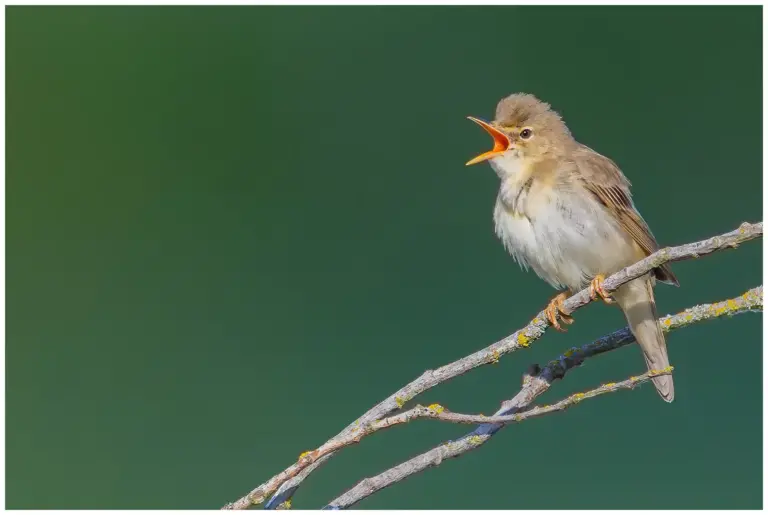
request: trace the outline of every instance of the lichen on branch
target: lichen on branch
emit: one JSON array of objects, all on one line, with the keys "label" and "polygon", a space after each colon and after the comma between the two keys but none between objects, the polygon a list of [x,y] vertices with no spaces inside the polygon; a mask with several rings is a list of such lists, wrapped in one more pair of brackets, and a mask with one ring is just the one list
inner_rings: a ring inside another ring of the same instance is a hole
[{"label": "lichen on branch", "polygon": [[[262,503],[271,496],[267,508],[277,507],[289,500],[303,480],[338,451],[340,442],[346,441],[363,427],[367,427],[402,409],[407,402],[437,385],[484,365],[497,362],[502,356],[529,346],[543,335],[549,325],[543,310],[525,327],[477,352],[435,370],[429,370],[385,399],[320,447],[304,455],[296,462],[238,500],[226,505],[223,509],[245,509]],[[604,283],[604,289],[609,293],[628,281],[641,276],[664,263],[699,257],[726,248],[734,248],[744,242],[762,236],[762,222],[754,224],[744,223],[734,231],[694,243],[662,249],[646,258],[608,277]],[[591,302],[588,289],[584,289],[564,301],[564,307],[571,312]],[[696,317],[705,315],[691,312],[692,320],[698,321]],[[762,308],[762,288],[760,288],[760,305]]]}]

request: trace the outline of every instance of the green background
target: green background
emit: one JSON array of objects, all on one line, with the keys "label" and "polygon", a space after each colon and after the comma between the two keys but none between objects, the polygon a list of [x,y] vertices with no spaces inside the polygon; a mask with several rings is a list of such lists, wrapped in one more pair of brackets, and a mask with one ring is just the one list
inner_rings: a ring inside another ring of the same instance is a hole
[{"label": "green background", "polygon": [[[761,219],[761,8],[274,7],[100,8],[14,7],[7,9],[7,235],[7,508],[214,508],[235,499],[322,442],[421,372],[460,358],[520,328],[555,292],[534,274],[521,272],[494,236],[491,213],[499,181],[487,165],[465,168],[463,162],[491,145],[488,136],[464,116],[492,117],[497,99],[516,91],[531,92],[554,104],[579,140],[616,160],[633,183],[636,203],[663,246],[694,241]],[[746,315],[680,331],[669,338],[678,398],[667,406],[649,386],[589,401],[572,410],[508,428],[479,450],[398,484],[360,503],[359,508],[760,508],[762,501],[761,315]],[[620,310],[596,304],[579,312],[568,334],[549,333],[533,347],[438,387],[417,400],[440,403],[455,411],[490,413],[517,391],[523,369],[624,325]],[[372,436],[326,464],[294,496],[295,507],[319,507],[362,479],[467,431],[466,427],[423,421]],[[659,313],[735,296],[761,283],[761,242],[674,266],[682,288],[657,287]],[[639,348],[630,347],[591,361],[548,392],[542,402],[645,371]]]}]

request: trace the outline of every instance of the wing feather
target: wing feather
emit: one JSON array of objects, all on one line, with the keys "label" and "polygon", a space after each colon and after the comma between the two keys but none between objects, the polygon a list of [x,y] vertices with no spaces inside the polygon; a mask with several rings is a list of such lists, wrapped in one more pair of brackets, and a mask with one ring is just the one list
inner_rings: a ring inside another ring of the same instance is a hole
[{"label": "wing feather", "polygon": [[[612,160],[583,145],[574,153],[574,160],[580,172],[579,176],[585,188],[611,213],[621,226],[648,256],[659,249],[658,244],[647,224],[634,206],[631,196],[630,183]],[[679,283],[667,263],[654,271],[657,279],[677,286]]]}]

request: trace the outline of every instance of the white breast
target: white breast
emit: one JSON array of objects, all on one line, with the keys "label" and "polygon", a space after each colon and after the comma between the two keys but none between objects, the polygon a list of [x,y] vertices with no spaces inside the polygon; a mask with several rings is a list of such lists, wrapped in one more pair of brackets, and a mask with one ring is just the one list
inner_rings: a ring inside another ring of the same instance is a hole
[{"label": "white breast", "polygon": [[566,287],[572,290],[582,289],[597,273],[611,274],[634,261],[634,250],[627,235],[590,194],[575,184],[554,188],[542,185],[526,176],[518,166],[517,170],[508,162],[493,160],[492,165],[502,179],[501,185],[494,212],[495,231],[505,247],[517,262],[525,269],[530,266],[540,277],[556,288]]}]

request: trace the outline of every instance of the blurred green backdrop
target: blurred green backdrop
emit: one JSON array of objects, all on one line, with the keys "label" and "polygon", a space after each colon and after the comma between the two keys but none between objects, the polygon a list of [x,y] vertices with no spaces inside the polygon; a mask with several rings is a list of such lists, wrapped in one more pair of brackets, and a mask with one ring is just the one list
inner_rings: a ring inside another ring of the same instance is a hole
[{"label": "blurred green backdrop", "polygon": [[[311,7],[81,8],[15,7],[7,8],[7,508],[215,508],[238,497],[326,439],[419,373],[475,351],[522,326],[555,293],[532,273],[521,272],[493,235],[492,210],[498,180],[487,165],[465,169],[464,161],[489,147],[489,138],[464,116],[491,117],[498,99],[517,90],[535,93],[561,112],[578,139],[616,160],[634,184],[636,203],[663,245],[694,241],[761,218],[761,8]],[[677,402],[666,406],[649,386],[596,399],[573,410],[508,428],[481,449],[368,498],[359,508],[760,508],[762,495],[761,315],[746,315],[680,331],[669,338],[677,388]],[[568,334],[549,333],[533,347],[429,392],[418,401],[441,403],[456,411],[489,413],[517,390],[523,369],[624,325],[619,310],[596,304],[580,312]],[[293,499],[296,507],[319,507],[361,479],[466,431],[467,427],[425,421],[379,434],[344,452],[311,477]],[[682,288],[657,287],[660,313],[735,296],[761,283],[761,242],[675,266]],[[543,402],[645,370],[640,352],[633,346],[592,361],[549,392]]]}]

